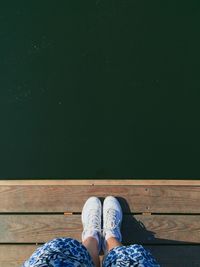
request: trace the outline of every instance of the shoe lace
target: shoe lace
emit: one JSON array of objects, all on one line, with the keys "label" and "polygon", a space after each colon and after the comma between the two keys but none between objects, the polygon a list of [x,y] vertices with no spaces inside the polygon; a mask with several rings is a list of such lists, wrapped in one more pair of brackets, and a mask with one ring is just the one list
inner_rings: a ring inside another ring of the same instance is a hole
[{"label": "shoe lace", "polygon": [[113,230],[117,228],[119,226],[120,222],[120,221],[117,215],[117,211],[113,209],[109,209],[108,211],[107,209],[107,213],[106,217],[107,219],[105,223],[105,230]]},{"label": "shoe lace", "polygon": [[88,224],[87,229],[96,229],[100,230],[101,227],[100,227],[99,223],[100,219],[98,214],[97,213],[95,209],[91,209],[89,214],[88,217]]}]

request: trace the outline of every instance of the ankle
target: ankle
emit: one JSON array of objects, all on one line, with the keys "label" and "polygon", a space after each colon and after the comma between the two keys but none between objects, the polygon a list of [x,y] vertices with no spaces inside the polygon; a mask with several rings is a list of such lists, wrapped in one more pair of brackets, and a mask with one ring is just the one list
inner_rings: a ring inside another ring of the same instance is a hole
[{"label": "ankle", "polygon": [[98,249],[99,242],[98,241],[94,236],[88,236],[84,241],[83,239],[82,244],[86,247],[93,247],[94,250]]},{"label": "ankle", "polygon": [[98,232],[94,230],[90,231],[92,230],[88,230],[88,231],[83,232],[82,237],[82,242],[84,243],[89,239],[90,241],[90,238],[95,239],[97,243],[97,247],[99,245],[100,241],[100,236]]},{"label": "ankle", "polygon": [[106,241],[111,238],[113,238],[117,239],[116,235],[111,231],[107,231],[105,234],[105,241]]},{"label": "ankle", "polygon": [[119,246],[122,246],[122,244],[119,240],[114,237],[110,236],[112,237],[110,237],[106,240],[104,241],[104,245],[107,252],[108,252],[112,249]]},{"label": "ankle", "polygon": [[104,233],[104,238],[106,241],[110,238],[112,238],[110,237],[114,238],[119,242],[121,242],[122,238],[122,236],[120,230],[121,229],[116,229],[114,230],[106,230]]},{"label": "ankle", "polygon": [[92,236],[90,236],[86,238],[82,243],[85,247],[89,253],[93,261],[95,266],[100,266],[99,257],[99,252],[98,243],[97,239]]}]

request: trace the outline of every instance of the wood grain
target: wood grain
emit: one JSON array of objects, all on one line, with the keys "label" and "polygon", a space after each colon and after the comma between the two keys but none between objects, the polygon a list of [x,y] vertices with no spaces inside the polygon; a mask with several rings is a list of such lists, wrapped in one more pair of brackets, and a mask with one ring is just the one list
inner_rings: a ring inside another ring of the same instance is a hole
[{"label": "wood grain", "polygon": [[[152,246],[146,245],[148,246],[143,246],[151,252],[158,262],[162,267],[170,267],[174,266],[179,267],[195,267],[200,266],[200,246],[171,246],[165,245],[167,246],[162,246],[158,245]],[[21,266],[24,261],[28,259],[32,254],[39,246],[33,245],[0,245],[0,266],[5,267],[17,267]],[[103,255],[100,259],[102,260]]]},{"label": "wood grain", "polygon": [[70,185],[66,186],[56,185],[40,185],[36,186],[32,185],[27,186],[23,185],[16,185],[12,186],[6,185],[8,186],[0,186],[0,212],[77,212],[81,212],[85,201],[92,195],[103,198],[109,195],[112,195],[118,197],[124,212],[141,213],[145,212],[158,213],[200,213],[200,186],[130,186],[114,186],[110,185],[102,186],[76,186]]},{"label": "wood grain", "polygon": [[184,185],[189,186],[193,185],[196,186],[200,186],[200,179],[172,179],[174,178],[169,179],[165,178],[166,179],[147,179],[143,178],[139,179],[135,178],[131,179],[81,179],[57,179],[51,178],[53,179],[36,179],[32,180],[28,179],[12,180],[0,180],[0,185],[54,185],[144,185],[142,186],[151,185]]},{"label": "wood grain", "polygon": [[[191,216],[177,215],[153,215],[147,216],[139,215],[135,216],[129,215],[124,215],[122,227],[123,242],[128,243],[161,244],[184,244],[189,242],[192,243],[200,243],[200,216],[190,215]],[[80,215],[70,215],[66,216],[62,215],[0,215],[0,243],[36,243],[45,242],[56,237],[72,237],[78,240],[80,240],[82,230],[81,217]]]},{"label": "wood grain", "polygon": [[31,255],[39,246],[37,245],[0,245],[0,266],[5,267],[17,267],[21,266],[24,262],[24,261],[28,259]]}]

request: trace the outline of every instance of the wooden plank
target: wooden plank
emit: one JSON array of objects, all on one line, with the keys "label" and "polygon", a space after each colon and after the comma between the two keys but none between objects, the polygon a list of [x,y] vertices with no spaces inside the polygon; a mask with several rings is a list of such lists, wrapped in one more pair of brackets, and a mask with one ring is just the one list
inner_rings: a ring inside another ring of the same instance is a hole
[{"label": "wooden plank", "polygon": [[[150,251],[162,267],[169,267],[173,266],[180,267],[194,267],[200,266],[199,261],[200,263],[200,246],[187,246],[189,245],[181,246],[170,246],[166,245],[166,246],[157,245],[155,246],[143,246]],[[0,245],[0,266],[5,267],[17,267],[21,266],[24,261],[28,259],[36,249],[36,248],[40,246],[32,245],[12,245]],[[101,256],[101,260],[102,258],[104,256]]]},{"label": "wooden plank", "polygon": [[31,255],[39,246],[33,245],[0,245],[0,266],[5,267],[17,267],[21,266],[24,262],[24,261],[28,259]]},{"label": "wooden plank", "polygon": [[180,246],[175,245],[169,246],[165,245],[167,246],[155,245],[157,246],[143,246],[151,252],[158,262],[162,267],[196,267],[200,266],[200,246],[186,246],[188,245]]},{"label": "wooden plank", "polygon": [[135,178],[131,179],[78,179],[55,179],[51,178],[53,179],[37,179],[31,180],[27,179],[17,180],[0,180],[0,186],[5,185],[11,186],[18,185],[145,185],[143,186],[150,185],[173,185],[200,186],[200,177],[197,181],[197,179],[172,179],[174,178],[169,179],[165,178],[166,179],[144,179],[146,178],[140,179]]},{"label": "wooden plank", "polygon": [[[130,243],[161,244],[182,244],[190,242],[196,243],[200,243],[200,216],[190,215],[191,216],[179,215],[153,215],[147,216],[139,215],[135,216],[129,215],[124,215],[122,227],[123,238],[123,242]],[[80,215],[66,215],[68,216],[60,215],[0,215],[0,243],[13,243],[17,242],[21,243],[37,243],[46,242],[51,239],[62,236],[74,238],[80,240],[82,230],[81,217]]]},{"label": "wooden plank", "polygon": [[144,215],[138,215],[134,216],[128,215],[124,217],[122,227],[123,239],[126,243],[130,243],[161,244],[183,244],[188,242],[195,243],[200,243],[200,216],[192,215],[152,215],[148,216]]},{"label": "wooden plank", "polygon": [[22,186],[18,185],[12,186],[6,185],[8,186],[0,186],[0,212],[77,212],[81,212],[85,201],[91,196],[95,195],[95,196],[103,198],[109,195],[117,196],[124,212],[141,213],[145,212],[158,213],[200,213],[200,187],[196,186],[117,186],[108,185],[106,186],[76,186],[38,185]]}]

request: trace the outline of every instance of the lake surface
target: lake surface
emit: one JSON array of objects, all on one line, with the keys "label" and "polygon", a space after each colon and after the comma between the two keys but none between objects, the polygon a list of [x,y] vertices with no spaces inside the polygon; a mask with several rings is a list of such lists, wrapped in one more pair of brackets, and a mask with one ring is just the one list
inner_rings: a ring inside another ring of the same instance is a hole
[{"label": "lake surface", "polygon": [[96,1],[14,1],[0,4],[0,175],[0,179],[29,178],[200,178],[200,124],[199,120],[200,110],[199,102],[200,98],[200,1],[137,1],[129,0],[103,1]]}]

